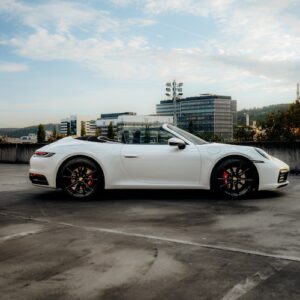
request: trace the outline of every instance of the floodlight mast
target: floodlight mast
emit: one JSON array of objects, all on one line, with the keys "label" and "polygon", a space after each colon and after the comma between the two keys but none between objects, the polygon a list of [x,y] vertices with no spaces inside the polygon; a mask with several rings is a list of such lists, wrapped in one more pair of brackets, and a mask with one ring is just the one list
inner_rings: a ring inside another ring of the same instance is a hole
[{"label": "floodlight mast", "polygon": [[176,127],[177,125],[177,99],[178,99],[183,95],[182,90],[183,83],[176,83],[175,79],[172,83],[170,82],[166,83],[166,93],[165,95],[169,97],[172,97],[173,103],[173,122]]}]

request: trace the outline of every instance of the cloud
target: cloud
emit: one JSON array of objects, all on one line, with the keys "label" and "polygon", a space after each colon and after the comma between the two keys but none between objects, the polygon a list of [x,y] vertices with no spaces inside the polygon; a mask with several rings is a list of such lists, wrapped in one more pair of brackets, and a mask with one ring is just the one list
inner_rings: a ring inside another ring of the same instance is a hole
[{"label": "cloud", "polygon": [[183,0],[167,0],[163,1],[157,0],[147,0],[145,1],[144,2],[144,9],[149,13],[157,14],[166,13],[188,13],[196,15],[204,16],[208,16],[209,12],[209,7],[205,1]]},{"label": "cloud", "polygon": [[203,49],[205,49],[205,53],[202,59],[206,57],[210,62],[212,66],[218,64],[222,68],[231,69],[238,79],[241,72],[245,78],[252,79],[253,76],[260,81],[264,78],[274,83],[289,86],[293,85],[299,79],[300,51],[300,22],[298,16],[295,12],[300,10],[300,5],[299,1],[290,0],[282,1],[278,0],[252,1],[225,1],[221,0],[199,1],[190,0],[186,1],[177,0],[171,1],[146,0],[144,3],[144,9],[150,13],[163,14],[168,11],[173,12],[191,14],[206,18],[211,18],[214,22],[218,29],[218,37],[212,37],[203,43]]},{"label": "cloud", "polygon": [[115,5],[123,7],[126,6],[134,4],[136,4],[139,2],[136,0],[111,0],[111,3],[115,4]]},{"label": "cloud", "polygon": [[79,39],[70,34],[60,33],[51,34],[45,29],[38,29],[37,31],[26,38],[14,38],[1,42],[4,44],[16,47],[18,54],[27,57],[40,60],[68,60],[82,62],[89,60],[93,60],[101,57],[105,54],[110,53],[114,50],[122,49],[125,47],[121,39],[115,39],[108,41],[106,41],[100,38],[93,38]]},{"label": "cloud", "polygon": [[[140,11],[141,18],[117,18],[108,12],[75,2],[55,1],[43,4],[31,5],[24,2],[4,0],[0,4],[0,12],[8,15],[32,29],[30,33],[5,39],[0,43],[12,46],[19,55],[38,60],[66,60],[76,62],[106,78],[121,79],[142,79],[157,78],[161,80],[178,77],[195,82],[211,84],[221,82],[224,87],[231,88],[238,85],[246,87],[270,85],[292,86],[299,77],[300,51],[300,22],[291,8],[298,4],[295,0],[282,1],[278,0],[252,1],[216,0],[203,1],[189,0],[146,0],[142,1],[130,0],[111,0],[114,5],[133,6]],[[186,35],[190,34],[194,41],[198,43],[197,47],[168,47],[168,40],[160,47],[144,35],[132,33],[131,29],[137,27],[150,26],[158,22],[151,17],[161,15],[164,23],[164,14],[191,14],[196,17],[208,19],[217,27],[216,33],[203,39],[197,33],[197,28],[191,33],[181,25],[176,25]],[[293,28],[286,27],[293,24]]]},{"label": "cloud", "polygon": [[35,5],[13,0],[2,0],[0,3],[0,13],[8,14],[10,18],[15,18],[15,20],[27,26],[35,29],[46,28],[51,28],[56,31],[61,32],[68,32],[73,28],[84,30],[82,31],[91,30],[98,32],[105,32],[111,30],[124,30],[132,26],[151,26],[156,22],[150,19],[134,18],[129,18],[125,21],[112,17],[109,12],[103,10],[99,10],[83,4],[75,2],[53,1]]},{"label": "cloud", "polygon": [[229,5],[233,0],[180,0],[163,0],[165,1],[157,0],[110,0],[113,4],[124,7],[125,6],[133,5],[148,14],[160,14],[179,13],[184,14],[186,13],[201,16],[207,16],[212,13],[213,10],[221,10]]},{"label": "cloud", "polygon": [[11,73],[27,71],[29,69],[27,65],[17,63],[5,62],[0,62],[0,72],[6,72]]}]

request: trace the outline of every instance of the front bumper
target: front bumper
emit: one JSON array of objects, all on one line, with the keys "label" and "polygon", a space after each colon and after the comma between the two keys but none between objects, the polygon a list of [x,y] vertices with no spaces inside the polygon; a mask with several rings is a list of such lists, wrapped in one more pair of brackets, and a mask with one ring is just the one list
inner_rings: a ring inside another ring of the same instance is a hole
[{"label": "front bumper", "polygon": [[259,190],[273,190],[287,186],[289,183],[288,178],[289,170],[290,170],[288,165],[280,160],[276,158],[273,157],[269,160],[267,160],[262,163],[255,163],[255,165],[259,174]]}]

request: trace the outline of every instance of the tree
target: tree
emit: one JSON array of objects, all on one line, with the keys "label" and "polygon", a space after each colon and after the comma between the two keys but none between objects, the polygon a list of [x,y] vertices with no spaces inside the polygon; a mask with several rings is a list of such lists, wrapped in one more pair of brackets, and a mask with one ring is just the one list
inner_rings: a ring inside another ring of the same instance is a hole
[{"label": "tree", "polygon": [[107,136],[109,139],[114,139],[115,135],[113,124],[114,123],[110,122],[108,127],[108,131]]},{"label": "tree", "polygon": [[54,140],[57,138],[57,132],[56,125],[53,126],[52,136]]},{"label": "tree", "polygon": [[195,135],[208,142],[224,142],[224,138],[221,136],[217,135],[212,132],[206,132],[204,133],[196,133]]},{"label": "tree", "polygon": [[255,130],[253,130],[253,128],[249,126],[236,126],[234,132],[234,136],[235,140],[240,141],[252,141],[254,140]]},{"label": "tree", "polygon": [[287,111],[281,111],[270,113],[266,116],[265,120],[260,123],[263,130],[263,134],[260,137],[261,140],[280,141],[295,141],[300,139],[300,103],[297,99],[296,102],[290,105]]},{"label": "tree", "polygon": [[38,127],[37,135],[37,139],[38,143],[42,143],[46,141],[45,140],[46,134],[44,125],[40,124]]},{"label": "tree", "polygon": [[70,136],[71,134],[71,132],[70,123],[67,123],[67,136]]},{"label": "tree", "polygon": [[101,133],[101,128],[97,127],[95,133],[95,134],[97,137],[101,136],[102,132]]},{"label": "tree", "polygon": [[264,133],[261,137],[262,140],[271,141],[282,141],[293,140],[293,136],[290,125],[288,125],[289,122],[287,117],[289,113],[285,112],[279,112],[275,113],[272,113],[268,114],[263,122],[261,122],[261,126],[264,132]]},{"label": "tree", "polygon": [[145,127],[145,135],[144,142],[145,144],[149,144],[151,139],[150,128],[149,124],[148,126],[147,124]]},{"label": "tree", "polygon": [[85,136],[86,134],[85,126],[85,122],[82,121],[81,124],[81,136]]},{"label": "tree", "polygon": [[296,100],[296,102],[290,105],[289,109],[287,113],[288,126],[290,127],[293,134],[294,138],[295,139],[299,140],[300,136],[300,101],[298,100]]},{"label": "tree", "polygon": [[0,144],[3,143],[7,143],[7,138],[2,136],[0,136]]},{"label": "tree", "polygon": [[194,133],[194,128],[192,120],[190,120],[188,126],[188,132],[192,134]]}]

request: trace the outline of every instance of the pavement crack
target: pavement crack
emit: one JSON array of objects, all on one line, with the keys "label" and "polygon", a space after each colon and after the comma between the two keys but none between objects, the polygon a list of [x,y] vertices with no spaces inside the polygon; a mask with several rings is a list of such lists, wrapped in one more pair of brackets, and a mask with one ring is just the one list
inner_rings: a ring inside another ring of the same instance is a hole
[{"label": "pavement crack", "polygon": [[154,254],[152,255],[156,258],[158,255],[158,248],[155,247],[154,250]]},{"label": "pavement crack", "polygon": [[41,213],[44,217],[48,217],[41,205],[38,203],[40,202],[34,201],[35,204],[38,208]]}]

